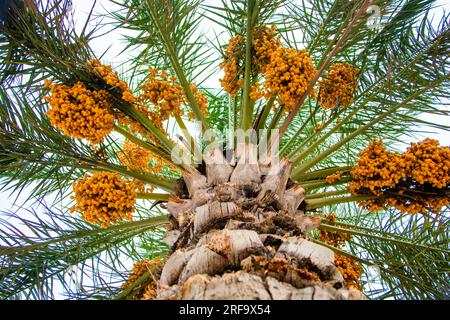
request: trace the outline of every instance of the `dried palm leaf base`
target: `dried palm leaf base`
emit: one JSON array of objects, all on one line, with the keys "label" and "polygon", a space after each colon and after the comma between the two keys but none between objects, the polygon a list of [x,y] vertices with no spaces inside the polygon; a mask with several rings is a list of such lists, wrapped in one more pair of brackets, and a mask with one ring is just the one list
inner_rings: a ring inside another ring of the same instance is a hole
[{"label": "dried palm leaf base", "polygon": [[363,299],[365,295],[353,288],[346,288],[343,277],[335,265],[333,251],[308,240],[309,231],[320,224],[320,217],[305,214],[301,209],[304,198],[304,188],[295,184],[286,189],[292,165],[284,159],[270,167],[267,175],[263,176],[258,164],[249,160],[256,159],[257,147],[250,145],[240,146],[236,155],[237,163],[235,168],[225,162],[218,164],[223,158],[223,154],[216,149],[211,152],[206,163],[206,176],[195,170],[185,175],[184,182],[189,193],[189,199],[174,198],[167,203],[171,223],[165,239],[173,251],[161,273],[156,299]]}]

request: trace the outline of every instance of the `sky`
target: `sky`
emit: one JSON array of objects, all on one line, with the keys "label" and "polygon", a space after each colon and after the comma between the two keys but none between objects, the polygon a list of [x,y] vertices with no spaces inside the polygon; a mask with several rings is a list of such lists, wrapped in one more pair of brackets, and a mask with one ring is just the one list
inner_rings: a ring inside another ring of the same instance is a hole
[{"label": "sky", "polygon": [[[102,61],[116,66],[127,58],[125,54],[119,57],[116,56],[122,49],[124,44],[122,38],[123,32],[110,32],[103,36],[96,39],[92,40],[90,44],[94,51],[99,57],[110,45],[109,49],[103,57]],[[95,0],[72,0],[75,11],[74,17],[78,30],[82,30],[81,29],[94,1]],[[442,145],[450,145],[450,132],[438,131],[436,129],[428,128],[432,131],[425,136],[439,140]],[[16,197],[12,197],[8,191],[0,192],[0,211],[13,209],[14,205],[13,202]],[[94,12],[99,13],[104,13],[115,10],[118,6],[107,0],[97,0]],[[212,30],[213,24],[205,18],[205,22],[201,24],[200,31],[204,32],[207,37],[209,33],[213,38],[215,35]],[[445,8],[447,12],[450,11],[450,2],[447,0],[440,0],[438,3],[437,16]],[[220,73],[214,76],[205,83],[205,87],[219,87],[219,83]],[[431,122],[444,124],[447,119],[437,116],[426,115],[423,119]],[[220,1],[214,0],[209,0],[207,4],[220,3]],[[20,199],[25,199],[27,194],[26,189]],[[406,143],[412,142],[406,137],[403,142]],[[21,202],[19,198],[19,203]]]}]

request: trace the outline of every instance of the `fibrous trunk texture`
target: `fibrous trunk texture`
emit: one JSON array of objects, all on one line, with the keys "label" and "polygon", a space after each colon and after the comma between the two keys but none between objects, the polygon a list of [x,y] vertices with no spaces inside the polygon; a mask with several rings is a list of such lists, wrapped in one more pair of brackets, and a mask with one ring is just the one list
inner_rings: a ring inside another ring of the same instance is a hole
[{"label": "fibrous trunk texture", "polygon": [[364,295],[356,289],[345,287],[343,277],[335,265],[333,251],[308,240],[308,233],[320,224],[320,217],[305,214],[301,209],[304,198],[304,189],[290,181],[291,163],[285,159],[271,165],[263,177],[257,161],[257,146],[250,144],[240,144],[236,153],[237,164],[233,167],[226,162],[222,153],[217,148],[205,156],[205,174],[195,170],[185,174],[183,182],[188,192],[181,193],[167,203],[170,225],[165,240],[172,248],[172,253],[166,262],[161,274],[156,299],[345,299],[363,299]]}]

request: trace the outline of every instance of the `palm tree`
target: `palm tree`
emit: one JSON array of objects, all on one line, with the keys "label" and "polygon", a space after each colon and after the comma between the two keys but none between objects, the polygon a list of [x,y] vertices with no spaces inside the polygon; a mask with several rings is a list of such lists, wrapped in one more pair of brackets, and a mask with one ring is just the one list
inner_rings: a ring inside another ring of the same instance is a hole
[{"label": "palm tree", "polygon": [[[58,285],[70,299],[362,299],[367,298],[438,299],[448,297],[450,149],[429,138],[406,149],[400,142],[406,138],[416,139],[423,125],[448,132],[449,127],[427,121],[426,114],[448,117],[450,32],[448,14],[437,21],[431,18],[434,0],[334,0],[271,0],[221,1],[219,6],[196,0],[111,1],[121,9],[110,13],[117,30],[131,30],[137,35],[128,37],[126,49],[133,52],[121,76],[95,56],[88,42],[101,33],[101,23],[89,31],[93,10],[81,32],[75,32],[70,1],[5,1],[0,28],[1,76],[0,180],[2,189],[27,199],[27,209],[5,212],[0,220],[1,298],[53,298]],[[222,68],[221,89],[202,86]],[[199,26],[208,22],[219,34],[202,34]],[[367,23],[375,9],[381,9],[376,28]],[[192,118],[200,123],[199,136],[190,131]],[[230,137],[238,129],[251,134]],[[128,258],[136,262],[129,275]]]}]

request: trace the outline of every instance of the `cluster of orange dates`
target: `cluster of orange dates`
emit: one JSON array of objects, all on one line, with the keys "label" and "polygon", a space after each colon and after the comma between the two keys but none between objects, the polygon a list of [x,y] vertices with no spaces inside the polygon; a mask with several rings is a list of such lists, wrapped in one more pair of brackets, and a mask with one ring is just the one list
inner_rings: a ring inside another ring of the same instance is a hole
[{"label": "cluster of orange dates", "polygon": [[[44,98],[49,103],[50,108],[47,112],[52,125],[63,131],[66,135],[80,139],[86,139],[95,147],[109,134],[113,131],[116,119],[119,124],[129,126],[132,133],[138,133],[150,140],[155,141],[155,137],[137,121],[120,112],[114,112],[112,106],[116,102],[112,92],[117,93],[122,102],[130,104],[139,111],[164,133],[163,122],[173,115],[183,115],[182,104],[187,101],[183,88],[177,83],[175,77],[169,77],[166,71],[159,72],[156,68],[150,68],[150,73],[145,82],[140,88],[142,93],[135,97],[128,86],[109,65],[103,65],[97,60],[89,60],[87,66],[93,76],[104,81],[106,89],[97,89],[89,88],[82,82],[77,82],[71,86],[63,84],[53,84],[47,80],[44,85],[49,91],[49,95]],[[103,227],[116,223],[124,219],[131,220],[131,214],[135,199],[134,192],[146,192],[146,185],[138,180],[128,181],[121,180],[119,175],[105,172],[95,173],[90,178],[86,176],[74,185],[75,198],[77,205],[73,207],[72,211],[77,210],[83,213],[82,217],[86,222],[101,223]],[[117,152],[118,159],[131,170],[139,170],[149,173],[160,173],[168,162],[126,139],[121,151]],[[189,84],[194,96],[202,112],[206,115],[207,101],[205,95],[193,84]]]},{"label": "cluster of orange dates", "polygon": [[111,109],[110,94],[105,90],[89,90],[82,82],[78,82],[72,86],[53,84],[49,81],[46,81],[45,86],[50,89],[50,96],[43,97],[52,107],[46,112],[50,119],[51,124],[61,130],[67,135],[75,138],[86,139],[93,144],[101,142],[105,136],[109,134],[113,130],[115,117]]},{"label": "cluster of orange dates", "polygon": [[74,198],[77,204],[71,208],[71,212],[76,210],[83,213],[82,219],[88,222],[96,224],[101,223],[105,229],[111,224],[115,224],[124,220],[132,220],[132,214],[134,210],[134,206],[136,201],[136,195],[133,186],[129,180],[123,179],[116,173],[103,172],[99,173],[97,172],[90,177],[86,174],[82,179],[73,184],[73,189],[75,194]]},{"label": "cluster of orange dates", "polygon": [[357,165],[351,170],[352,180],[349,184],[349,190],[354,194],[366,194],[378,196],[377,198],[365,200],[360,203],[370,211],[374,211],[394,207],[402,212],[411,214],[431,212],[439,213],[442,207],[450,204],[449,190],[450,186],[450,147],[440,147],[438,140],[428,138],[421,142],[413,144],[403,153],[388,151],[381,141],[373,141],[366,149],[361,152]]},{"label": "cluster of orange dates", "polygon": [[[293,110],[297,104],[300,97],[306,92],[311,81],[317,74],[311,55],[305,50],[298,50],[282,47],[280,37],[276,35],[275,25],[270,28],[264,24],[254,29],[253,35],[252,58],[252,85],[250,89],[250,97],[255,100],[265,97],[267,99],[276,97],[279,104],[285,106],[288,112]],[[359,69],[347,63],[332,64],[326,77],[318,85],[319,92],[318,103],[325,109],[336,107],[348,107],[353,101],[353,96],[357,88],[356,79]],[[224,76],[221,80],[222,88],[232,96],[236,96],[239,90],[243,88],[245,67],[245,38],[241,35],[236,35],[230,39],[224,54],[224,60],[220,65],[224,72]],[[263,87],[258,83],[258,74],[262,74],[265,80]],[[315,97],[316,93],[314,87],[310,92],[311,96]]]},{"label": "cluster of orange dates", "polygon": [[348,63],[337,63],[331,65],[330,69],[326,77],[319,83],[318,89],[318,100],[320,105],[325,109],[330,109],[336,107],[340,107],[345,108],[349,106],[353,103],[353,97],[357,87],[357,76],[359,72],[359,69]]},{"label": "cluster of orange dates", "polygon": [[[150,261],[148,259],[144,259],[135,263],[131,272],[128,277],[127,281],[123,283],[121,287],[124,290],[134,283],[147,272],[158,272],[157,268],[161,266],[160,263],[160,259],[161,258],[157,257]],[[143,300],[147,299],[151,299],[155,297],[158,283],[158,281],[154,281],[150,275],[150,280],[145,282],[139,286],[137,292],[134,297],[135,299],[139,299]]]},{"label": "cluster of orange dates", "polygon": [[[362,289],[361,288],[359,280],[363,272],[361,267],[355,260],[341,255],[335,254],[335,264],[338,269],[343,276],[347,288],[354,287],[358,289]],[[335,231],[326,230],[319,226],[319,241],[323,242],[333,247],[340,248],[344,246],[346,241],[350,239],[351,235],[347,233]],[[336,214],[331,214],[324,217],[332,223],[336,221]]]}]

